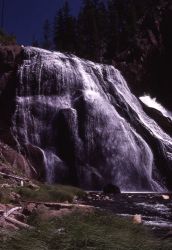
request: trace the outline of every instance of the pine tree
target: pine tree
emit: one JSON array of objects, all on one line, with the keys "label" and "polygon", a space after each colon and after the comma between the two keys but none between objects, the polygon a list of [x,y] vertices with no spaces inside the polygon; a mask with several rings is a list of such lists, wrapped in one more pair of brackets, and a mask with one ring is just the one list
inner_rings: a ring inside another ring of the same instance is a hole
[{"label": "pine tree", "polygon": [[58,49],[62,51],[63,51],[63,45],[64,29],[64,19],[63,14],[61,8],[57,13],[56,17],[55,15],[54,30],[54,41],[55,49],[58,50]]},{"label": "pine tree", "polygon": [[112,60],[118,56],[126,50],[131,42],[135,39],[135,35],[137,27],[137,22],[139,18],[140,13],[137,12],[137,7],[136,2],[137,4],[143,1],[131,0],[109,0],[108,3],[108,25],[107,46],[107,51],[106,58],[111,61]]},{"label": "pine tree", "polygon": [[76,24],[76,19],[72,16],[71,16],[68,2],[66,1],[63,7],[60,10],[59,9],[55,18],[54,38],[55,49],[62,51],[75,53],[76,52],[77,44]]},{"label": "pine tree", "polygon": [[119,14],[116,7],[116,3],[113,1],[108,1],[108,21],[107,38],[107,43],[106,58],[107,60],[111,60],[115,57],[119,50],[120,38],[119,40],[120,26]]},{"label": "pine tree", "polygon": [[50,49],[52,45],[51,42],[51,25],[48,19],[46,19],[44,23],[43,30],[43,40],[42,47],[45,49]]},{"label": "pine tree", "polygon": [[98,56],[97,54],[98,60],[98,61],[103,62],[104,60],[105,55],[107,48],[107,36],[108,20],[107,11],[105,5],[102,1],[101,1],[97,3],[97,13],[96,18],[97,22],[98,32],[99,40],[97,45],[98,51]]},{"label": "pine tree", "polygon": [[48,19],[46,19],[44,23],[43,30],[43,45],[42,43],[43,48],[48,49],[52,48],[51,47],[51,27],[50,23]]},{"label": "pine tree", "polygon": [[78,26],[79,48],[79,54],[84,57],[97,61],[102,61],[104,55],[105,45],[106,20],[106,10],[104,5],[102,1],[96,0],[84,0],[83,5],[78,18]]}]

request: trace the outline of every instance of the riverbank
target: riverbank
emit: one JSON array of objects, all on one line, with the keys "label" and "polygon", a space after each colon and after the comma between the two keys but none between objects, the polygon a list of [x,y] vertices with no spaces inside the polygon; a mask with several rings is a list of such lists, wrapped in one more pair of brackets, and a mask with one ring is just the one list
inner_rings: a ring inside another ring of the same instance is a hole
[{"label": "riverbank", "polygon": [[[56,250],[54,249],[69,250],[91,249],[100,250],[110,250],[118,249],[123,250],[127,249],[136,250],[155,250],[160,249],[171,250],[172,246],[172,239],[169,233],[171,228],[171,213],[172,203],[171,195],[155,194],[137,194],[131,193],[129,194],[105,195],[101,192],[86,192],[75,187],[59,185],[48,185],[14,175],[5,174],[0,177],[0,240],[1,242],[0,249],[5,250],[39,250]],[[136,214],[139,215],[140,220],[138,224],[135,224],[133,219]]]},{"label": "riverbank", "polygon": [[32,219],[32,223],[35,229],[18,231],[19,232],[13,232],[10,237],[2,241],[0,249],[7,250],[45,250],[43,249],[52,250],[84,250],[88,249],[101,250],[149,250],[170,250],[172,246],[172,243],[169,239],[163,240],[152,235],[148,229],[142,225],[135,225],[126,219],[112,215],[114,214],[97,211],[90,213],[73,212],[72,214],[61,217],[54,218],[53,220],[47,221],[42,221],[36,217]]},{"label": "riverbank", "polygon": [[105,211],[109,211],[116,215],[127,218],[132,219],[133,216],[137,214],[141,217],[142,224],[149,227],[154,233],[162,237],[168,232],[172,229],[172,194],[150,193],[124,193],[113,195],[107,196],[100,192],[88,192],[86,198],[84,202],[87,204],[100,208]]}]

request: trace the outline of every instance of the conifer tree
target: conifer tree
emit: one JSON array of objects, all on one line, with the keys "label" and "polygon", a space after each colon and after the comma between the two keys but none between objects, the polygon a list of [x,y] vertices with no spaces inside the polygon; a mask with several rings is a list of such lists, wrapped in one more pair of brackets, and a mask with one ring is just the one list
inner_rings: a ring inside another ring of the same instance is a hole
[{"label": "conifer tree", "polygon": [[58,11],[56,17],[55,15],[54,30],[54,41],[55,49],[63,50],[63,44],[64,28],[64,19],[63,14],[61,9],[59,10]]},{"label": "conifer tree", "polygon": [[76,24],[76,20],[75,19],[70,13],[69,5],[67,1],[66,1],[63,7],[60,10],[59,9],[55,18],[54,38],[55,49],[62,51],[70,52],[74,53],[76,52],[77,44]]},{"label": "conifer tree", "polygon": [[43,28],[43,48],[48,49],[52,48],[51,47],[51,26],[49,20],[47,20],[49,19],[45,20]]},{"label": "conifer tree", "polygon": [[107,24],[106,17],[106,10],[104,5],[102,1],[97,0],[91,1],[93,0],[84,0],[83,5],[78,18],[78,23],[79,45],[79,54],[84,57],[97,61],[102,61],[103,56],[105,48],[105,40],[106,22]]},{"label": "conifer tree", "polygon": [[111,60],[117,53],[119,50],[119,41],[120,41],[119,37],[120,29],[119,14],[117,10],[116,5],[114,1],[109,1],[108,4],[108,21],[107,38],[107,45],[106,58],[107,60]]},{"label": "conifer tree", "polygon": [[111,59],[115,58],[121,53],[126,50],[132,40],[133,41],[135,38],[135,32],[136,34],[138,15],[135,0],[109,0],[108,3],[108,25],[107,46],[107,52],[106,57],[111,60]]},{"label": "conifer tree", "polygon": [[40,46],[38,41],[35,36],[36,35],[33,35],[31,44],[32,44],[33,47],[39,47]]}]

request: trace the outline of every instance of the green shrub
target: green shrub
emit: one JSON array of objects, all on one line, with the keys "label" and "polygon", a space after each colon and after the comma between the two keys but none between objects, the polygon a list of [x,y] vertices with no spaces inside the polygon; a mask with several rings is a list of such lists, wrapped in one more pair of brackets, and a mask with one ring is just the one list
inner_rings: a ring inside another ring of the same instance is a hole
[{"label": "green shrub", "polygon": [[10,203],[11,198],[10,197],[10,190],[7,188],[1,188],[0,193],[0,203],[7,204],[5,203]]},{"label": "green shrub", "polygon": [[10,35],[6,33],[1,29],[0,30],[0,45],[11,45],[16,44],[16,37],[14,35]]}]

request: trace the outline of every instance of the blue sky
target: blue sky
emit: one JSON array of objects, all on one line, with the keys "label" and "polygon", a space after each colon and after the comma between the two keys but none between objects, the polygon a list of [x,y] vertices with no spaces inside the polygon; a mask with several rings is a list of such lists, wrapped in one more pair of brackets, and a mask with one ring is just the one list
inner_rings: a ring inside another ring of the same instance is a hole
[{"label": "blue sky", "polygon": [[[46,18],[52,21],[54,17],[56,12],[63,4],[65,0],[5,0],[5,8],[4,27],[7,32],[15,34],[17,38],[18,44],[28,45],[30,44],[34,35],[39,41],[41,38],[43,24]],[[67,1],[70,3],[72,13],[77,14],[80,8],[82,0],[71,0]],[[0,11],[2,6],[2,0],[0,0]]]}]

